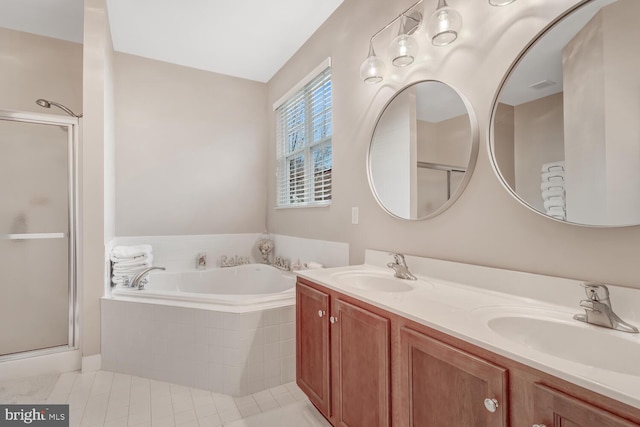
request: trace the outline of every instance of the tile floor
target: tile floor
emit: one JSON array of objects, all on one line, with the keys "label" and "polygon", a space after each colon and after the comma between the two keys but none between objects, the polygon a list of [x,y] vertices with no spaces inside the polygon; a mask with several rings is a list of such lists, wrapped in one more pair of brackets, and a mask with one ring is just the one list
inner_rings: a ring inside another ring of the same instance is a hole
[{"label": "tile floor", "polygon": [[[233,397],[217,393],[139,377],[105,371],[88,373],[73,372],[61,374],[54,383],[51,379],[44,383],[40,378],[28,379],[23,381],[0,384],[2,403],[23,403],[27,404],[42,403],[68,403],[70,407],[70,427],[120,427],[151,426],[155,427],[174,426],[279,427],[324,427],[329,425],[313,407],[294,382],[242,397]],[[34,384],[53,384],[49,394],[38,388]]]}]

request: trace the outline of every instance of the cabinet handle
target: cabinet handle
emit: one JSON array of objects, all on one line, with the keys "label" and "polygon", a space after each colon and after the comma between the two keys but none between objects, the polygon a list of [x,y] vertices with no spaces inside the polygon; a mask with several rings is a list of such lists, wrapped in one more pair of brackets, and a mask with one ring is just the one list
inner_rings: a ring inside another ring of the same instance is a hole
[{"label": "cabinet handle", "polygon": [[337,323],[338,322],[338,318],[333,316],[330,316],[330,323],[333,324]]},{"label": "cabinet handle", "polygon": [[546,427],[546,425],[544,424],[533,424],[532,427]]},{"label": "cabinet handle", "polygon": [[484,400],[484,405],[487,410],[488,411],[492,413],[496,412],[499,406],[499,402],[495,399],[490,399],[488,398]]},{"label": "cabinet handle", "polygon": [[320,310],[318,310],[318,315],[321,319],[325,314],[326,316],[326,311]]}]

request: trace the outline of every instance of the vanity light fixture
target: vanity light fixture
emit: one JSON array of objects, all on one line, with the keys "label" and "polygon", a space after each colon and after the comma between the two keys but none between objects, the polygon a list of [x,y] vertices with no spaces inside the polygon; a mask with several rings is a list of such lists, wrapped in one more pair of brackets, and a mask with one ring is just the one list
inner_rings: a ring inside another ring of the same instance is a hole
[{"label": "vanity light fixture", "polygon": [[499,7],[508,5],[516,1],[514,0],[489,0],[489,3],[490,5]]},{"label": "vanity light fixture", "polygon": [[418,51],[418,45],[415,39],[407,33],[405,26],[406,19],[410,19],[401,14],[400,23],[400,29],[397,37],[392,42],[389,48],[390,53],[389,54],[392,65],[399,67],[407,66],[413,63]]},{"label": "vanity light fixture", "polygon": [[[376,84],[382,81],[387,68],[385,62],[376,56],[373,42],[378,35],[400,20],[400,30],[388,48],[388,56],[392,65],[396,67],[405,67],[412,64],[417,56],[419,47],[418,42],[412,35],[420,28],[424,15],[415,9],[424,0],[419,0],[370,37],[369,54],[360,66],[360,77],[366,84]],[[428,18],[426,31],[434,46],[446,46],[456,40],[462,27],[462,18],[459,12],[449,6],[445,0],[438,0],[436,11]],[[492,2],[503,2],[516,0],[488,0]]]},{"label": "vanity light fixture", "polygon": [[386,71],[386,65],[384,61],[376,56],[373,44],[374,38],[394,24],[396,21],[401,20],[398,36],[394,39],[389,48],[389,56],[392,64],[397,67],[403,67],[412,64],[418,51],[418,42],[412,37],[413,33],[417,31],[422,21],[422,15],[419,11],[412,10],[424,0],[419,0],[374,34],[370,38],[369,52],[367,57],[360,66],[360,76],[364,83],[371,84],[379,83],[384,79],[384,75]]},{"label": "vanity light fixture", "polygon": [[386,69],[384,61],[377,57],[373,48],[373,45],[371,41],[368,55],[361,65],[360,70],[360,76],[365,84],[375,84],[379,83],[383,80]]},{"label": "vanity light fixture", "polygon": [[462,18],[459,12],[449,6],[445,0],[439,0],[436,11],[430,16],[427,22],[427,33],[430,38],[433,45],[438,46],[445,46],[450,44],[456,40],[462,27]]}]

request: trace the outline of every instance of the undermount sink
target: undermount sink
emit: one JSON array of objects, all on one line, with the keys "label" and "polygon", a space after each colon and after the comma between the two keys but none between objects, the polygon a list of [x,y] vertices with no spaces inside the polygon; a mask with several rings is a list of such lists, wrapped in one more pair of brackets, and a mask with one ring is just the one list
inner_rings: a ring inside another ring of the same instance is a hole
[{"label": "undermount sink", "polygon": [[563,319],[556,316],[545,317],[541,316],[520,316],[514,313],[506,315],[493,317],[487,321],[487,326],[495,333],[511,341],[543,353],[591,367],[640,377],[640,364],[637,357],[640,352],[640,341],[636,334],[628,334],[592,325],[587,325],[571,319]]},{"label": "undermount sink", "polygon": [[364,270],[362,271],[353,271],[341,272],[333,274],[332,278],[342,285],[362,290],[381,292],[406,292],[414,289],[413,283],[417,282],[403,279],[395,278],[392,271],[388,273],[384,272],[368,271]]}]

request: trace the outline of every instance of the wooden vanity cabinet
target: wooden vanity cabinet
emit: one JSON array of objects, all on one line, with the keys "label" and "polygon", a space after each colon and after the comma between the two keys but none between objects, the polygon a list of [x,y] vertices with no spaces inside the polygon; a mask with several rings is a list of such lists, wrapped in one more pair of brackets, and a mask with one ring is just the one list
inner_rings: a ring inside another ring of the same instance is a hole
[{"label": "wooden vanity cabinet", "polygon": [[347,427],[391,426],[390,400],[390,320],[357,305],[321,287],[299,279],[296,289],[297,322],[296,326],[297,366],[297,383],[313,403],[334,426]]},{"label": "wooden vanity cabinet", "polygon": [[313,283],[299,277],[296,292],[297,383],[313,403],[335,427],[506,427],[640,427],[640,410],[479,347],[444,333]]},{"label": "wooden vanity cabinet", "polygon": [[554,427],[636,427],[639,425],[611,413],[598,408],[578,399],[542,384],[534,384],[534,419],[538,426]]},{"label": "wooden vanity cabinet", "polygon": [[331,377],[330,364],[329,319],[330,308],[328,294],[308,286],[298,284],[296,288],[296,378],[297,384],[315,406],[325,417],[329,418],[331,414],[331,396],[330,391]]},{"label": "wooden vanity cabinet", "polygon": [[400,406],[400,425],[413,427],[432,426],[483,427],[503,427],[507,425],[508,392],[507,387],[507,370],[480,358],[411,329],[404,327],[400,331]]}]

